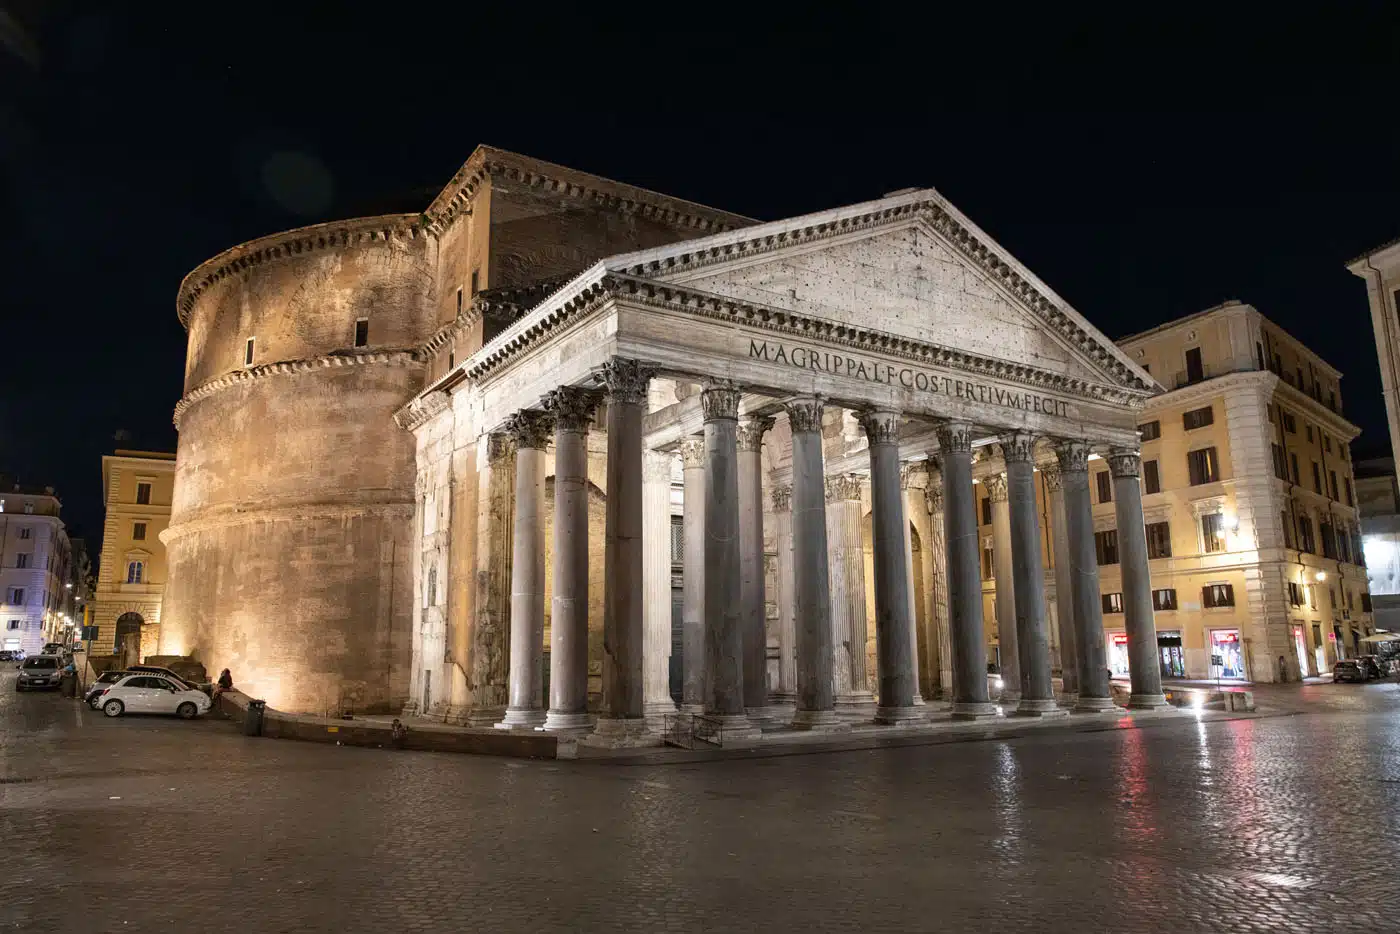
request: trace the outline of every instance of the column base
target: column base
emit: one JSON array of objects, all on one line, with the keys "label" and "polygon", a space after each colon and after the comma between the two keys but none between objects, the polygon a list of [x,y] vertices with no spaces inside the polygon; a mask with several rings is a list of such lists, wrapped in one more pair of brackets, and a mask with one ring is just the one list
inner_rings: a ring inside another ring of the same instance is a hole
[{"label": "column base", "polygon": [[770,705],[776,707],[795,708],[797,701],[796,693],[784,692],[776,692],[770,695]]},{"label": "column base", "polygon": [[851,731],[851,725],[837,716],[834,710],[809,710],[797,709],[794,714],[790,727],[791,729],[815,733],[845,733]]},{"label": "column base", "polygon": [[643,714],[648,724],[648,728],[657,733],[664,733],[665,717],[677,714],[677,708],[673,701],[668,700],[644,703]]},{"label": "column base", "polygon": [[511,731],[532,731],[538,728],[542,728],[546,720],[546,712],[537,708],[520,709],[516,708],[507,708],[503,718],[493,726],[497,729]]},{"label": "column base", "polygon": [[1163,694],[1141,695],[1130,695],[1128,709],[1136,711],[1149,711],[1173,709]]},{"label": "column base", "polygon": [[996,706],[989,702],[954,702],[951,711],[952,718],[956,720],[976,720],[996,718],[999,714]]},{"label": "column base", "polygon": [[1022,698],[1014,714],[1019,717],[1050,718],[1068,716],[1068,711],[1060,707],[1055,699],[1042,699]]},{"label": "column base", "polygon": [[762,731],[759,726],[753,723],[746,714],[706,714],[705,718],[718,726],[720,731],[719,738],[719,745],[723,746],[729,743],[756,740],[762,737]]},{"label": "column base", "polygon": [[542,728],[547,732],[570,733],[577,733],[582,734],[591,732],[593,725],[593,717],[585,712],[566,712],[550,710],[547,714]]},{"label": "column base", "polygon": [[502,707],[476,707],[468,709],[464,721],[465,725],[472,727],[492,727],[505,716],[506,708]]},{"label": "column base", "polygon": [[692,704],[682,704],[679,710],[680,713],[690,715],[704,715],[704,707],[703,703],[694,703]]},{"label": "column base", "polygon": [[468,725],[470,721],[471,708],[463,705],[449,705],[446,711],[445,719],[445,723],[451,725]]},{"label": "column base", "polygon": [[877,706],[873,694],[869,692],[859,692],[837,696],[834,702],[834,709],[837,716],[845,719],[869,721],[873,719]]},{"label": "column base", "polygon": [[399,717],[406,718],[416,716],[419,709],[419,702],[416,700],[409,700],[402,708]]},{"label": "column base", "polygon": [[610,749],[655,746],[661,745],[662,737],[650,729],[645,718],[636,718],[600,717],[597,721],[593,732],[578,739],[581,744],[594,747]]},{"label": "column base", "polygon": [[1021,691],[1004,690],[999,694],[997,703],[1004,707],[1012,707],[1019,703],[1021,699]]},{"label": "column base", "polygon": [[897,707],[877,707],[873,720],[876,724],[887,725],[908,725],[927,722],[927,714],[921,703],[919,706]]},{"label": "column base", "polygon": [[1090,697],[1081,695],[1077,700],[1073,709],[1074,713],[1118,713],[1118,708],[1111,698]]},{"label": "column base", "polygon": [[761,707],[745,707],[745,714],[750,722],[761,729],[765,727],[774,727],[779,725],[781,721],[776,715],[772,707],[768,706]]}]

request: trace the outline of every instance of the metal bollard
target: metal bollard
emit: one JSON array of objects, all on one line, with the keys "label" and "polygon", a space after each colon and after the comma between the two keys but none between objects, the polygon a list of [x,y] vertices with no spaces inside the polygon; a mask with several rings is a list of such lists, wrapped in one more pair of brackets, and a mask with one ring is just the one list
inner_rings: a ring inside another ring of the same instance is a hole
[{"label": "metal bollard", "polygon": [[266,705],[265,700],[250,700],[243,719],[243,733],[247,736],[261,736],[264,712]]}]

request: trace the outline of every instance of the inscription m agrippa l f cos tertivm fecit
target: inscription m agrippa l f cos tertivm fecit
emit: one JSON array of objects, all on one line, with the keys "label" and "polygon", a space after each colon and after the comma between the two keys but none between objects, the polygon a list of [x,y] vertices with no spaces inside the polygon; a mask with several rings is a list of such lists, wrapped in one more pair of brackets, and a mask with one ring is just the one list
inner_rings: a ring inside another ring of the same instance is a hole
[{"label": "inscription m agrippa l f cos tertivm fecit", "polygon": [[934,373],[918,368],[804,347],[750,339],[748,354],[750,358],[819,373],[901,387],[908,390],[945,395],[949,397],[1016,410],[1061,417],[1069,415],[1070,403],[1052,397]]}]

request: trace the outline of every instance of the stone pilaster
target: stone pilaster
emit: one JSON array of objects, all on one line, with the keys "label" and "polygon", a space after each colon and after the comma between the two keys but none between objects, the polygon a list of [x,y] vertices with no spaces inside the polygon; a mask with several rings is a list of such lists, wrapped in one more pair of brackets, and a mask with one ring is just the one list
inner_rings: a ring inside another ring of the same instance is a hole
[{"label": "stone pilaster", "polygon": [[587,710],[588,688],[588,583],[589,579],[588,474],[587,436],[598,400],[597,393],[567,386],[549,393],[543,405],[555,420],[554,529],[553,588],[551,606],[550,698],[544,729],[554,732],[586,732],[592,729],[592,719]]},{"label": "stone pilaster", "polygon": [[684,474],[683,527],[684,568],[683,573],[683,709],[689,713],[703,713],[705,701],[704,567],[705,543],[704,528],[705,500],[705,448],[703,438],[692,438],[681,443],[681,452]]},{"label": "stone pilaster", "polygon": [[791,508],[792,486],[778,486],[773,488],[771,495],[777,553],[779,676],[777,691],[770,699],[777,705],[794,706],[796,702],[796,678],[793,541]]},{"label": "stone pilaster", "polygon": [[917,673],[913,640],[908,551],[908,524],[904,513],[898,449],[900,417],[898,413],[883,411],[862,412],[860,421],[869,441],[871,483],[874,590],[876,617],[879,702],[875,715],[876,723],[897,724],[920,721],[926,717],[924,711],[914,703],[917,692]]},{"label": "stone pilaster", "polygon": [[923,704],[922,684],[923,666],[920,661],[921,657],[918,607],[923,598],[914,584],[916,580],[912,542],[913,529],[916,524],[915,517],[925,513],[920,500],[922,492],[913,482],[924,469],[921,463],[900,464],[901,508],[904,516],[903,529],[906,578],[908,582],[910,639],[913,647],[913,662],[915,674],[913,702],[916,707]]},{"label": "stone pilaster", "polygon": [[1108,457],[1113,480],[1115,509],[1131,682],[1129,709],[1162,709],[1169,706],[1162,691],[1152,599],[1150,575],[1139,481],[1141,459],[1138,450],[1115,448]]},{"label": "stone pilaster", "polygon": [[484,440],[483,466],[478,473],[478,505],[473,633],[470,641],[467,669],[468,706],[464,719],[467,725],[480,727],[491,726],[504,716],[508,693],[511,564],[512,560],[515,463],[515,446],[507,433],[493,433]]},{"label": "stone pilaster", "polygon": [[545,469],[545,452],[552,423],[547,413],[525,409],[512,417],[507,425],[516,447],[516,470],[511,599],[509,704],[497,728],[531,730],[544,724],[546,717],[543,694],[544,548],[543,488]]},{"label": "stone pilaster", "polygon": [[744,706],[749,719],[758,723],[771,721],[768,709],[766,609],[762,480],[762,438],[775,422],[771,417],[750,417],[739,420],[736,431],[736,447],[738,478],[741,626],[744,659],[743,664]]},{"label": "stone pilaster", "polygon": [[869,683],[866,664],[866,648],[868,637],[861,501],[862,478],[852,473],[826,478],[826,521],[828,533],[834,684],[837,711],[845,718],[872,719],[875,712],[875,699]]},{"label": "stone pilaster", "polygon": [[727,739],[758,735],[758,728],[746,717],[744,704],[739,495],[737,468],[737,416],[741,390],[732,384],[714,380],[701,394],[706,452],[705,570],[706,704],[706,716],[719,722]]},{"label": "stone pilaster", "polygon": [[670,536],[671,514],[670,500],[673,453],[647,450],[644,454],[643,473],[643,489],[644,661],[644,713],[652,729],[660,733],[664,728],[664,717],[677,709],[670,693],[669,677],[672,621]]},{"label": "stone pilaster", "polygon": [[1087,460],[1090,450],[1086,442],[1062,441],[1056,447],[1065,509],[1068,544],[1067,554],[1072,570],[1071,586],[1076,629],[1075,636],[1079,674],[1079,692],[1075,710],[1079,712],[1113,712],[1117,710],[1112,700],[1104,637],[1093,519],[1088,482]]},{"label": "stone pilaster", "polygon": [[994,543],[995,605],[1001,675],[1003,684],[1000,700],[1005,705],[1013,705],[1019,701],[1021,692],[1019,652],[1015,619],[1016,609],[1015,586],[1007,483],[1004,475],[994,475],[985,479],[992,505],[992,520]]},{"label": "stone pilaster", "polygon": [[996,708],[989,702],[983,622],[980,565],[975,507],[976,500],[971,471],[971,444],[973,433],[970,424],[946,421],[938,427],[939,455],[942,466],[945,525],[944,539],[947,555],[947,586],[953,668],[953,717],[959,719],[977,719],[996,716]]},{"label": "stone pilaster", "polygon": [[953,658],[949,627],[947,562],[945,538],[945,512],[942,474],[930,475],[929,484],[925,491],[925,505],[930,518],[926,563],[928,571],[925,579],[931,581],[931,630],[929,636],[930,652],[927,657],[930,670],[937,672],[940,698],[951,701],[953,696]]},{"label": "stone pilaster", "polygon": [[1016,713],[1023,716],[1058,716],[1066,713],[1058,705],[1053,690],[1044,599],[1040,527],[1035,491],[1033,458],[1035,438],[1027,432],[1014,432],[1003,437],[1001,448],[1006,465],[1010,519],[1010,541],[1012,556],[1021,698]]}]

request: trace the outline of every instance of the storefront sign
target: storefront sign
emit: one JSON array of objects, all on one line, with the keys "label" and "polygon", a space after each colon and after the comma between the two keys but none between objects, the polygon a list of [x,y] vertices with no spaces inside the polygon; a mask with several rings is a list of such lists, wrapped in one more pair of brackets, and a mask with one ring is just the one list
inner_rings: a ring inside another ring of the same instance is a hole
[{"label": "storefront sign", "polygon": [[1120,633],[1116,632],[1111,634],[1112,642],[1116,645],[1125,645],[1129,642],[1126,633]]},{"label": "storefront sign", "polygon": [[942,395],[985,405],[1056,416],[1067,416],[1070,403],[1037,393],[1016,391],[970,380],[935,374],[922,369],[780,343],[750,339],[749,358],[814,372],[888,385],[898,385],[905,389]]}]

